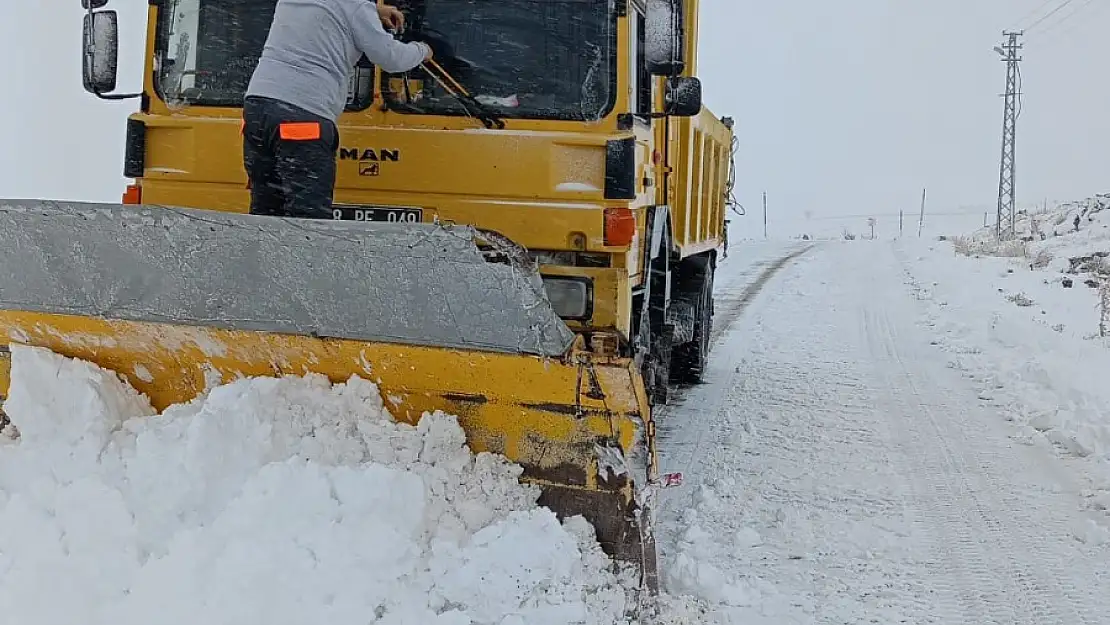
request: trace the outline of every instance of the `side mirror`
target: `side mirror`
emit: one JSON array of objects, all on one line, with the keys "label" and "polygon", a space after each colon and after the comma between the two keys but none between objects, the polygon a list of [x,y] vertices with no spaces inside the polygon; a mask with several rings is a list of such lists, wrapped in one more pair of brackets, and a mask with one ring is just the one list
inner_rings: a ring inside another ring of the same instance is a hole
[{"label": "side mirror", "polygon": [[693,117],[699,115],[702,109],[703,101],[701,80],[695,77],[672,77],[667,80],[667,86],[664,98],[664,111],[667,116],[682,117]]},{"label": "side mirror", "polygon": [[[107,11],[93,12],[91,10],[84,16],[83,43],[83,81],[85,90],[97,95],[108,93],[116,89],[118,56],[118,18],[115,11]],[[98,1],[102,4],[107,0],[93,0],[93,5]]]},{"label": "side mirror", "polygon": [[685,40],[684,9],[682,0],[647,0],[645,59],[650,73],[655,76],[679,76],[685,69]]}]

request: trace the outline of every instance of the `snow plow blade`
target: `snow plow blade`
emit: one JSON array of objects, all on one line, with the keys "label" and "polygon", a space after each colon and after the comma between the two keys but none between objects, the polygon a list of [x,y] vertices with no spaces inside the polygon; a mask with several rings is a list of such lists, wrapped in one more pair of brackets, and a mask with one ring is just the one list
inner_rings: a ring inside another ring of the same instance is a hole
[{"label": "snow plow blade", "polygon": [[[337,383],[356,375],[377,383],[396,419],[414,424],[424,413],[440,410],[458,416],[473,451],[499,453],[524,467],[523,480],[542,487],[541,503],[562,516],[582,515],[594,525],[603,548],[616,559],[639,566],[646,586],[656,589],[655,552],[647,517],[635,496],[654,464],[649,407],[639,371],[632,360],[592,355],[553,311],[535,270],[514,260],[516,253],[499,241],[493,263],[484,245],[491,238],[470,228],[433,225],[290,220],[167,207],[0,200],[0,401],[7,394],[10,376],[9,343],[38,346],[112,370],[149,397],[156,409],[190,401],[215,383],[247,376],[322,374]],[[631,467],[633,456],[649,459]]]}]

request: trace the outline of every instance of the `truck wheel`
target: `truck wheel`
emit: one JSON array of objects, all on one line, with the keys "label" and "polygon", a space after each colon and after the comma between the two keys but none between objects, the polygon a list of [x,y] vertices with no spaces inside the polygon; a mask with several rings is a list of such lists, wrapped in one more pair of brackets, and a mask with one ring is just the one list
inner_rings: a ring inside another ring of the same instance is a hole
[{"label": "truck wheel", "polygon": [[671,369],[674,381],[680,383],[697,384],[702,382],[707,365],[712,327],[713,299],[713,270],[708,268],[705,275],[700,281],[699,290],[693,296],[697,298],[695,312],[696,316],[693,339],[688,343],[675,347]]}]

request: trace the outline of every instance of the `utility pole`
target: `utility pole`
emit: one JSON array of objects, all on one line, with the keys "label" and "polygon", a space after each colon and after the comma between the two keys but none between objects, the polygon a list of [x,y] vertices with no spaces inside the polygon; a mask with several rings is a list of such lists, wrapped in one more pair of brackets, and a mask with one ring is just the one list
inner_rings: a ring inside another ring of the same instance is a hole
[{"label": "utility pole", "polygon": [[767,211],[767,193],[763,191],[763,219],[764,233],[765,241],[768,237],[768,231],[767,224],[768,226]]},{"label": "utility pole", "polygon": [[899,215],[899,238],[903,237],[904,227],[904,211],[900,208]]},{"label": "utility pole", "polygon": [[926,198],[926,190],[928,189],[923,188],[922,195],[920,211],[919,222],[918,235],[921,239],[922,233],[924,220],[925,216]]},{"label": "utility pole", "polygon": [[1004,96],[1004,110],[996,227],[996,237],[1000,239],[1013,237],[1015,228],[1015,159],[1016,121],[1019,114],[1020,85],[1021,79],[1019,63],[1022,59],[1018,53],[1024,46],[1018,43],[1018,38],[1023,36],[1023,32],[1004,32],[1007,41],[994,49],[1001,56],[1007,67],[1006,90]]}]

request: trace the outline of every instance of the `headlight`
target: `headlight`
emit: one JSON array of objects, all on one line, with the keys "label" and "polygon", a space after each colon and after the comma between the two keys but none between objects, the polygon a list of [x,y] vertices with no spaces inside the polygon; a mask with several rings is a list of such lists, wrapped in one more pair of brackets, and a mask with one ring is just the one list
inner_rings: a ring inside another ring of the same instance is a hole
[{"label": "headlight", "polygon": [[582,320],[589,319],[592,315],[593,294],[592,281],[587,278],[542,276],[546,292],[554,310],[558,316],[565,319]]}]

